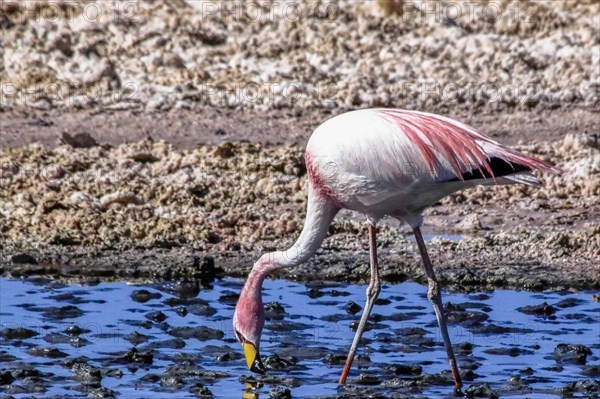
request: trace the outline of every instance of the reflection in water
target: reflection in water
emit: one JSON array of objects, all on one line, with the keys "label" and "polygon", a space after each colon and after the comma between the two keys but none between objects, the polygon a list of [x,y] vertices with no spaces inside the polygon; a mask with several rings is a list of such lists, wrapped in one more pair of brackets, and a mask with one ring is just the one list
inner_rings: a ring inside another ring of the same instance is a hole
[{"label": "reflection in water", "polygon": [[245,385],[247,386],[246,387],[242,396],[243,399],[257,399],[260,397],[259,396],[256,392],[256,387],[249,383]]}]

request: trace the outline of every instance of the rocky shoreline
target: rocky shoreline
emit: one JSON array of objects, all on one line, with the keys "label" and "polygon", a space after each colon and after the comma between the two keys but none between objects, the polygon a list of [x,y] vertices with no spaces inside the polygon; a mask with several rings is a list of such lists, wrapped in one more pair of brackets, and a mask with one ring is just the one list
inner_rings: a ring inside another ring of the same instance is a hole
[{"label": "rocky shoreline", "polygon": [[[97,144],[91,135],[63,136],[63,144],[52,147],[38,144],[1,150],[2,176],[0,250],[1,273],[12,276],[43,274],[64,278],[91,277],[105,279],[150,279],[204,278],[208,276],[244,276],[259,254],[290,246],[302,228],[305,203],[306,179],[302,148],[294,144],[274,145],[226,140],[220,143],[181,149],[163,141],[148,140],[122,145]],[[600,286],[597,258],[600,252],[598,164],[599,160],[597,135],[577,134],[552,142],[533,142],[517,145],[522,150],[555,163],[564,173],[560,176],[540,176],[545,186],[538,190],[519,186],[472,189],[449,197],[428,211],[424,231],[442,237],[431,240],[430,249],[442,281],[461,290],[482,288],[551,289],[596,289]],[[281,272],[280,277],[310,281],[316,275],[326,280],[364,281],[367,269],[366,232],[363,220],[344,210],[332,225],[329,237],[315,259],[305,265]],[[407,229],[386,222],[379,227],[382,274],[387,281],[424,280],[416,248]]]}]

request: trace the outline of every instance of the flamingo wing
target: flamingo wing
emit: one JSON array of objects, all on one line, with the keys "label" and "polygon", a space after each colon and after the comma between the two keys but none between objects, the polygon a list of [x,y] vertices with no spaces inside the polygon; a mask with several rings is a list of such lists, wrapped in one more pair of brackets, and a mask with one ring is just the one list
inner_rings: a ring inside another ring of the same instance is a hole
[{"label": "flamingo wing", "polygon": [[329,120],[315,131],[316,144],[310,141],[307,150],[310,154],[316,153],[322,164],[328,163],[329,173],[339,169],[384,184],[417,182],[422,183],[439,183],[458,181],[495,179],[499,177],[537,169],[557,173],[557,169],[548,163],[500,144],[472,127],[442,116],[420,112],[395,109],[375,109],[350,112]]}]

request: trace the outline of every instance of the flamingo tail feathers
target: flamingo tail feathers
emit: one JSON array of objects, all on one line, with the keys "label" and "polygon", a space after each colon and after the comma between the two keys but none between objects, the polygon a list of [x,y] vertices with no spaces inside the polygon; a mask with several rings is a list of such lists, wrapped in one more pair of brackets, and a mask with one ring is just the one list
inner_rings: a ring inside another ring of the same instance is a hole
[{"label": "flamingo tail feathers", "polygon": [[503,177],[511,182],[533,185],[540,185],[539,181],[529,172],[536,170],[557,174],[561,172],[549,163],[500,144],[469,126],[442,116],[411,111],[384,109],[379,111],[379,115],[402,131],[414,146],[433,175],[437,174],[439,165],[445,164],[450,166],[456,178],[449,181],[463,180],[492,179],[496,183],[496,178]]}]

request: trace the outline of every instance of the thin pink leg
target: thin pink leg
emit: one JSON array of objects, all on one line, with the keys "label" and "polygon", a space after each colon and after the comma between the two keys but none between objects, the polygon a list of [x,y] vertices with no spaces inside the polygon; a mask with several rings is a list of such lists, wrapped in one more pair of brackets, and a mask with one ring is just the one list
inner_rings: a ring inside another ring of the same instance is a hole
[{"label": "thin pink leg", "polygon": [[442,306],[441,290],[436,277],[419,227],[414,227],[413,229],[423,262],[428,279],[429,286],[428,291],[428,298],[433,306],[443,339],[445,348],[448,358],[455,383],[455,389],[459,394],[462,387],[462,382],[448,332]]},{"label": "thin pink leg", "polygon": [[369,236],[370,258],[370,264],[371,276],[370,283],[366,292],[367,300],[352,344],[342,373],[339,380],[339,384],[345,384],[348,375],[362,335],[364,331],[368,319],[375,301],[380,293],[381,286],[380,282],[379,269],[377,259],[376,228],[370,224],[368,226]]}]

